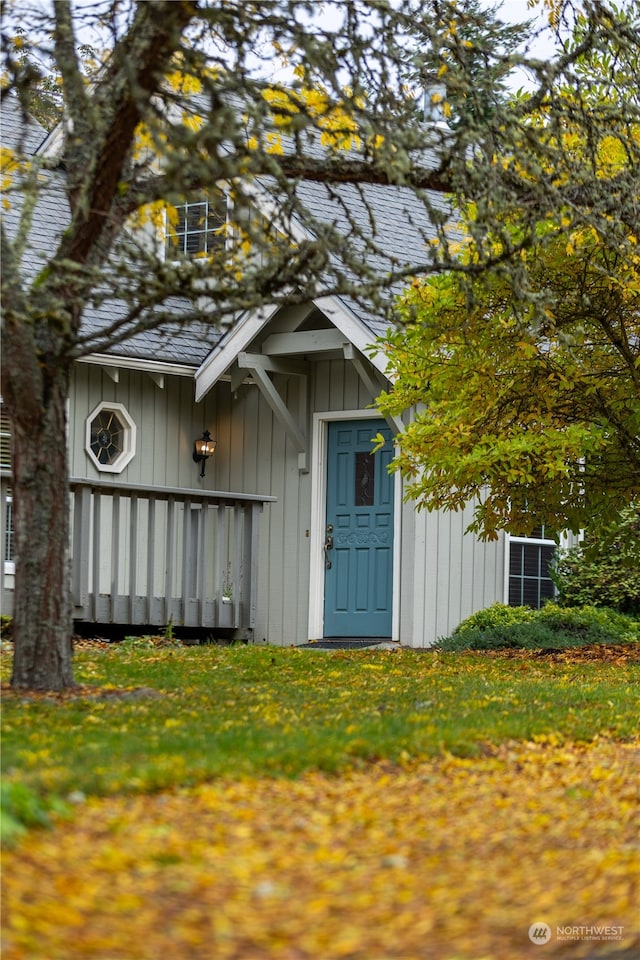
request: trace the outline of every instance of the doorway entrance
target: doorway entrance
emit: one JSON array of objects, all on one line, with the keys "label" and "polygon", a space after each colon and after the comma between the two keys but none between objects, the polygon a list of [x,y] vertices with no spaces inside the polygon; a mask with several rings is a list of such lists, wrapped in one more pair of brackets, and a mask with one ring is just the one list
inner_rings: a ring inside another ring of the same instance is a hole
[{"label": "doorway entrance", "polygon": [[[383,419],[330,422],[328,426],[325,547],[324,637],[392,637],[394,492],[393,478],[387,471],[393,452],[391,431]],[[385,438],[385,446],[373,455],[371,439],[379,433]]]}]

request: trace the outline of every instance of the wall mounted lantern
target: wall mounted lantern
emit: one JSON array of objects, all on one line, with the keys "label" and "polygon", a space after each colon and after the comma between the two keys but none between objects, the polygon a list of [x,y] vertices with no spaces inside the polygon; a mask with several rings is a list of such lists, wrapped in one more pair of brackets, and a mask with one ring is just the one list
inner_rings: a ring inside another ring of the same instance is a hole
[{"label": "wall mounted lantern", "polygon": [[202,437],[194,441],[193,461],[197,463],[201,463],[200,477],[204,477],[206,460],[214,453],[216,446],[216,441],[212,439],[208,430],[204,430]]}]

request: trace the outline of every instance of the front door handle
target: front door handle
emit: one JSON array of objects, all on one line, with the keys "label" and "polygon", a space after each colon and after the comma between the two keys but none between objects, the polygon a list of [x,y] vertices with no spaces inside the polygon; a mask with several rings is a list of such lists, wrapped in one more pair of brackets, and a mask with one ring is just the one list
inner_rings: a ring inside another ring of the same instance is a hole
[{"label": "front door handle", "polygon": [[328,555],[329,550],[333,549],[334,545],[334,541],[332,531],[333,531],[333,527],[330,523],[327,527],[325,543],[324,542],[325,561],[325,565],[326,569],[331,569],[332,563]]}]

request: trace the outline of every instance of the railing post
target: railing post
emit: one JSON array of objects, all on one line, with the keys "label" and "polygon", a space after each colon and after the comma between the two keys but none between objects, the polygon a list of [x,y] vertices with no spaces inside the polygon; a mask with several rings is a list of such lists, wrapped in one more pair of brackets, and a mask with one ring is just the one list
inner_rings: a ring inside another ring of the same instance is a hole
[{"label": "railing post", "polygon": [[146,603],[146,623],[152,623],[152,612],[154,596],[154,570],[155,548],[156,514],[156,500],[154,496],[150,494],[148,500],[147,525],[146,550],[147,550],[147,577],[146,592],[147,596]]},{"label": "railing post", "polygon": [[245,508],[244,553],[244,577],[248,587],[246,597],[246,618],[249,626],[252,630],[256,624],[257,602],[258,553],[259,519],[263,506],[255,503]]},{"label": "railing post", "polygon": [[182,575],[182,622],[188,626],[197,626],[197,616],[193,614],[194,601],[190,593],[196,593],[196,572],[194,568],[193,543],[193,529],[192,502],[190,498],[184,501],[183,526],[183,552]]},{"label": "railing post", "polygon": [[137,605],[136,601],[137,591],[137,547],[138,525],[138,496],[132,495],[130,499],[130,536],[129,559],[129,614],[131,623],[135,623],[139,622],[137,616]]},{"label": "railing post", "polygon": [[209,508],[207,502],[202,502],[198,522],[198,539],[196,592],[199,610],[199,618],[200,624],[204,624],[205,618],[206,571],[207,566],[209,547],[209,529],[208,518]]},{"label": "railing post", "polygon": [[120,496],[118,492],[114,492],[112,500],[112,529],[111,552],[111,594],[109,601],[110,618],[111,622],[117,622],[118,577],[120,557]]},{"label": "railing post", "polygon": [[72,583],[72,597],[74,606],[82,608],[84,617],[88,615],[88,589],[90,562],[90,528],[91,506],[91,489],[86,486],[74,488],[74,517],[73,540]]},{"label": "railing post", "polygon": [[233,510],[234,524],[233,578],[234,584],[233,607],[233,625],[236,629],[242,626],[241,615],[241,602],[243,595],[243,585],[242,581],[243,573],[243,534],[245,515],[245,508],[241,505],[236,503]]},{"label": "railing post", "polygon": [[99,490],[94,490],[93,495],[93,519],[92,542],[92,572],[91,605],[93,620],[98,620],[98,608],[100,592],[100,569],[101,547],[101,494]]},{"label": "railing post", "polygon": [[170,496],[167,501],[167,515],[165,584],[164,611],[164,619],[167,624],[173,619],[173,593],[174,571],[175,529],[175,497]]}]

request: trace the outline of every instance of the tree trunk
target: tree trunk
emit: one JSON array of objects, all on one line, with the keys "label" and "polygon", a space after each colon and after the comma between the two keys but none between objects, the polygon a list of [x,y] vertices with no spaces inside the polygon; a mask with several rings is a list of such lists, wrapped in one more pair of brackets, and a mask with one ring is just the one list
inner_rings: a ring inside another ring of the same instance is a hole
[{"label": "tree trunk", "polygon": [[28,374],[28,363],[21,371],[11,370],[9,380],[31,381],[32,394],[21,402],[18,390],[8,390],[8,411],[12,429],[12,453],[14,528],[16,560],[14,630],[14,661],[12,686],[26,689],[57,691],[74,686],[72,666],[71,620],[68,552],[69,534],[69,505],[66,437],[66,407],[69,379],[69,362],[59,360],[40,367],[36,384]]}]

